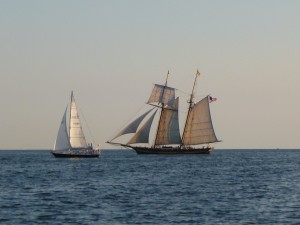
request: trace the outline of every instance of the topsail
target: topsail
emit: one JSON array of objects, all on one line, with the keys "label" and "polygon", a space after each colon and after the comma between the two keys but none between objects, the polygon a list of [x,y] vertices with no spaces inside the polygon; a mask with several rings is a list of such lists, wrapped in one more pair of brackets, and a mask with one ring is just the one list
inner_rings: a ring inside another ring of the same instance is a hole
[{"label": "topsail", "polygon": [[148,103],[162,103],[165,105],[173,105],[175,98],[175,89],[171,87],[155,84],[155,85],[149,98]]}]

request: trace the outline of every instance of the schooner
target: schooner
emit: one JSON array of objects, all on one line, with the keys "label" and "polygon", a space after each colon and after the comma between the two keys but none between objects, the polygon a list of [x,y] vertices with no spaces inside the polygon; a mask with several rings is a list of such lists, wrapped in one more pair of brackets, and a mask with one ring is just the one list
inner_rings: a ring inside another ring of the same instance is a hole
[{"label": "schooner", "polygon": [[[147,103],[149,105],[153,107],[150,110],[141,115],[130,123],[109,141],[106,143],[114,144],[133,149],[139,154],[208,154],[214,149],[208,144],[218,142],[213,126],[211,116],[209,104],[213,98],[208,95],[194,104],[194,95],[197,79],[200,75],[199,71],[197,70],[192,90],[188,102],[188,109],[182,132],[180,132],[179,119],[179,97],[175,97],[175,93],[176,89],[167,85],[168,83],[169,71],[164,85],[155,84]],[[131,138],[124,143],[116,141],[122,136],[126,134],[134,134]],[[150,141],[150,131],[155,128],[154,140]],[[159,118],[157,123],[154,122],[154,117]]]}]

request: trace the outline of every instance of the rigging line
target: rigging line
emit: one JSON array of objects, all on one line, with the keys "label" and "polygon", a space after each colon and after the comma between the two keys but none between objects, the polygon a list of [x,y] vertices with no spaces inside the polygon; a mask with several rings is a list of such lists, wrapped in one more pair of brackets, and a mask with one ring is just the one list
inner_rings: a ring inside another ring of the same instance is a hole
[{"label": "rigging line", "polygon": [[[179,88],[181,88],[188,85],[188,86],[191,84],[188,84],[192,81],[191,80],[188,76],[184,76],[187,77],[185,79],[180,81],[179,83],[180,84],[176,86]],[[188,95],[190,95],[189,93]]]},{"label": "rigging line", "polygon": [[91,131],[89,127],[86,119],[84,115],[82,110],[80,109],[79,109],[84,120],[87,128],[89,132],[90,137],[91,136],[93,143],[96,143]]},{"label": "rigging line", "polygon": [[177,92],[184,94],[188,96],[190,96],[190,93],[184,91],[179,89],[176,89]]}]

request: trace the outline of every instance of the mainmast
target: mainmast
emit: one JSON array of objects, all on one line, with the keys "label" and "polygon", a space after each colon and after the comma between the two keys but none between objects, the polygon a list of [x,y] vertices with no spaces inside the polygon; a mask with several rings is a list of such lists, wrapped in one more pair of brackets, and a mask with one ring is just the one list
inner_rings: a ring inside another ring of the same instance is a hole
[{"label": "mainmast", "polygon": [[168,79],[169,75],[169,70],[168,70],[166,79],[165,84],[163,88],[162,94],[161,97],[162,101],[161,102],[162,105],[161,106],[160,119],[159,117],[158,125],[155,137],[154,147],[155,147],[157,142],[158,136],[159,128],[161,121],[164,109],[165,104],[164,103],[163,98],[164,100],[164,95],[167,84]]},{"label": "mainmast", "polygon": [[187,126],[187,122],[189,118],[190,114],[194,104],[193,100],[194,98],[194,92],[196,84],[197,78],[199,75],[200,77],[200,72],[198,70],[197,68],[197,70],[194,82],[192,91],[190,96],[190,100],[188,101],[189,105],[188,113],[186,119],[184,128],[182,138],[181,144],[182,143],[180,147],[181,147],[185,144],[183,142],[185,135]]}]

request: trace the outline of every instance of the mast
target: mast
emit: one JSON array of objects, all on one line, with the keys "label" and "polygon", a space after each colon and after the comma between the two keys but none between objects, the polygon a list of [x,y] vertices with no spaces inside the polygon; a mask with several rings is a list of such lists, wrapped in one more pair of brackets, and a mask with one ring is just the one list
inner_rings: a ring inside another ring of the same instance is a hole
[{"label": "mast", "polygon": [[[164,105],[165,105],[163,101],[160,103],[162,104],[161,108],[160,117],[158,123],[157,129],[155,137],[154,147],[155,147],[157,142],[158,136],[159,127],[161,122],[162,117],[164,109]],[[162,93],[162,101],[164,98],[165,88],[166,88],[169,75],[169,70],[168,70],[166,79],[164,87]]]},{"label": "mast", "polygon": [[73,97],[73,91],[71,91],[70,107],[69,114],[69,131],[68,129],[69,133],[69,138],[70,140],[70,136],[71,124],[71,112]]},{"label": "mast", "polygon": [[196,85],[197,77],[200,76],[200,72],[198,70],[197,68],[197,70],[194,82],[193,87],[191,94],[190,99],[188,103],[189,103],[189,107],[188,112],[186,119],[184,128],[182,137],[181,144],[180,148],[182,148],[183,144],[184,145],[183,141],[185,136],[187,124],[188,119],[190,115],[191,111],[193,107],[193,106],[194,90]]}]

